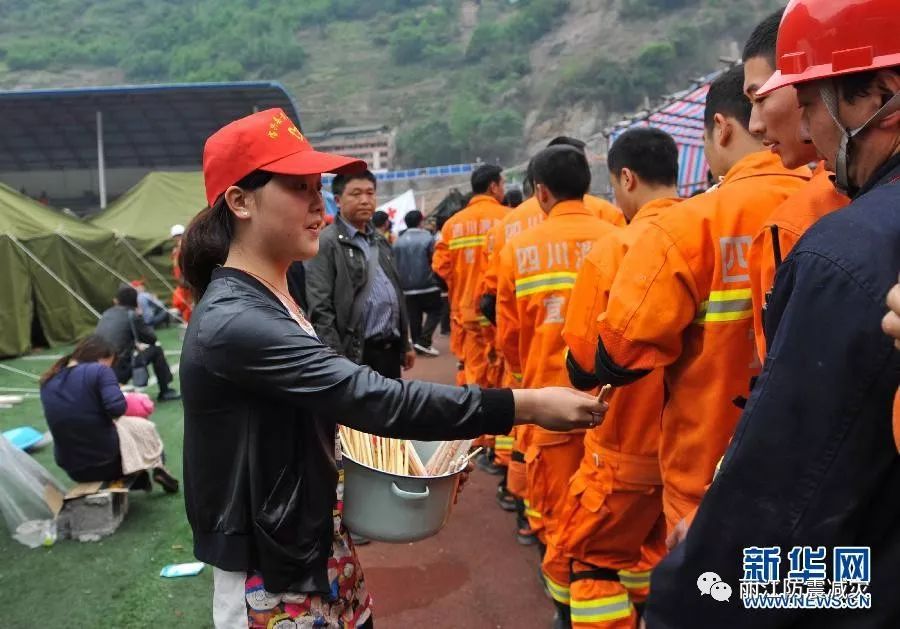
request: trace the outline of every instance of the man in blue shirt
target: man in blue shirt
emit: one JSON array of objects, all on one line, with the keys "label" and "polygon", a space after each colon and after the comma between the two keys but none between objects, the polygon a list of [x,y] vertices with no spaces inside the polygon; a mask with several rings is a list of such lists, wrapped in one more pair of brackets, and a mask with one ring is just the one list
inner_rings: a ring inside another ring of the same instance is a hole
[{"label": "man in blue shirt", "polygon": [[366,364],[386,377],[400,378],[402,369],[410,369],[416,360],[409,336],[409,327],[403,295],[391,248],[385,239],[371,224],[376,205],[376,178],[370,171],[356,174],[336,176],[331,186],[340,211],[333,224],[322,230],[318,255],[305,263],[308,315],[322,341],[355,362]]}]

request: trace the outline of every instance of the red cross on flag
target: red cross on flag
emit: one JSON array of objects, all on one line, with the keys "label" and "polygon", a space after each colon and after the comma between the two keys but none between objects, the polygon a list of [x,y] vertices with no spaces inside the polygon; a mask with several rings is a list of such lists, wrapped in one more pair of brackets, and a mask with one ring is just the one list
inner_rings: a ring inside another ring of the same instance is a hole
[{"label": "red cross on flag", "polygon": [[393,233],[396,234],[406,229],[405,218],[406,214],[411,211],[416,209],[416,201],[414,191],[410,189],[377,208],[377,210],[383,211],[387,213],[393,225]]}]

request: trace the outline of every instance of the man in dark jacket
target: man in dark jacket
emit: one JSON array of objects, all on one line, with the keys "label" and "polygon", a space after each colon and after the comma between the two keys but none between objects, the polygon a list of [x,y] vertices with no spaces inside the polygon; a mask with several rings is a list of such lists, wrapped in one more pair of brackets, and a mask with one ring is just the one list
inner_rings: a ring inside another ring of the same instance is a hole
[{"label": "man in dark jacket", "polygon": [[[686,538],[654,571],[646,621],[649,628],[838,627],[867,628],[899,626],[900,606],[895,587],[900,577],[900,441],[892,426],[892,405],[900,380],[900,353],[880,329],[885,297],[900,267],[900,45],[900,14],[891,0],[860,0],[840,4],[829,0],[792,0],[781,23],[778,42],[778,71],[756,96],[795,84],[803,113],[802,139],[813,142],[836,177],[836,185],[852,197],[852,204],[820,220],[804,236],[778,270],[771,299],[765,310],[766,361],[718,474],[700,506]],[[869,52],[846,63],[848,52]]]},{"label": "man in dark jacket", "polygon": [[432,346],[433,335],[440,321],[442,310],[440,288],[431,267],[435,241],[433,233],[420,227],[424,216],[417,209],[406,213],[405,221],[407,229],[403,231],[393,247],[396,264],[409,315],[413,347],[417,353],[438,357],[441,353]]},{"label": "man in dark jacket", "polygon": [[390,245],[371,225],[376,199],[376,178],[370,171],[355,174],[336,176],[331,187],[340,211],[333,224],[322,230],[318,255],[305,263],[307,300],[309,317],[322,341],[354,362],[366,364],[386,377],[400,378],[402,369],[411,369],[415,360],[415,353],[411,347],[406,309]]},{"label": "man in dark jacket", "polygon": [[118,289],[114,302],[115,305],[104,312],[96,328],[96,333],[116,348],[116,359],[113,368],[121,385],[131,380],[133,368],[132,356],[136,346],[139,350],[138,360],[145,365],[152,365],[159,387],[158,401],[168,401],[180,399],[179,393],[169,386],[173,378],[162,347],[157,344],[157,338],[152,328],[145,323],[138,310],[137,291],[131,286],[124,284]]}]

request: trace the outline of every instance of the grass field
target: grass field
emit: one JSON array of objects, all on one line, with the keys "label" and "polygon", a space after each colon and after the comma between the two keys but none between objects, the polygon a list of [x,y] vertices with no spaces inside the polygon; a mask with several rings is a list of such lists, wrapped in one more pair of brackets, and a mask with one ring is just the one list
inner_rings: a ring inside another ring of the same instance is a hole
[{"label": "grass field", "polygon": [[[199,576],[165,580],[158,575],[165,564],[193,561],[190,529],[186,520],[182,495],[167,495],[156,485],[152,493],[136,492],[130,495],[130,510],[123,524],[115,534],[99,542],[85,543],[63,539],[50,548],[30,549],[13,540],[0,518],[0,593],[0,625],[6,629],[17,629],[43,625],[68,628],[97,627],[131,628],[158,627],[211,627],[211,569],[207,566]],[[11,409],[0,409],[0,431],[27,424],[43,432],[47,429],[34,380],[0,369],[0,395],[15,389],[31,390],[25,402]],[[153,416],[166,447],[168,466],[176,477],[182,478],[183,413],[180,401],[159,404]],[[38,375],[51,365],[50,355],[58,355],[70,348],[55,348],[49,351],[1,363]],[[34,454],[35,458],[68,487],[73,484],[54,461],[52,446]],[[160,339],[166,351],[175,352],[180,348],[178,330],[161,330]],[[177,352],[168,356],[171,365],[178,363]],[[157,387],[151,386],[147,392],[155,397]]]}]

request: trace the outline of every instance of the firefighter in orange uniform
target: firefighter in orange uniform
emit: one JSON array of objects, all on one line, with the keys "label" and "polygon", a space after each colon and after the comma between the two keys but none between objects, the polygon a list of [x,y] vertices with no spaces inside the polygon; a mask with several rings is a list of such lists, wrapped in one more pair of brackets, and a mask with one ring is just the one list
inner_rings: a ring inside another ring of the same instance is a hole
[{"label": "firefighter in orange uniform", "polygon": [[451,316],[451,349],[463,367],[457,379],[460,384],[486,385],[488,373],[486,337],[483,330],[489,323],[480,313],[478,305],[478,292],[484,271],[482,249],[485,245],[487,232],[506,214],[506,208],[501,204],[504,194],[504,180],[500,166],[485,164],[475,170],[471,178],[474,195],[467,206],[450,218],[443,226],[440,239],[435,248],[432,265],[433,269],[448,285]]},{"label": "firefighter in orange uniform", "polygon": [[[583,198],[590,185],[590,170],[584,153],[570,146],[551,146],[535,156],[531,162],[536,196],[547,217],[541,224],[510,239],[501,252],[497,299],[497,323],[499,346],[510,368],[521,373],[523,386],[527,388],[551,385],[569,386],[565,363],[565,346],[562,335],[568,300],[577,272],[594,242],[617,227],[600,220],[585,208]],[[583,452],[583,432],[565,434],[532,428],[525,457],[529,506],[527,514],[532,528],[544,540],[553,535],[570,476],[577,468]],[[548,587],[554,599],[560,622],[568,622],[568,601],[557,594],[556,584],[568,581],[569,563],[563,560],[559,565],[545,566]]]},{"label": "firefighter in orange uniform", "polygon": [[[635,627],[638,609],[648,595],[651,570],[665,553],[665,525],[662,516],[662,484],[658,455],[661,417],[664,403],[663,369],[656,369],[641,380],[614,393],[603,425],[585,432],[583,459],[571,480],[556,534],[550,538],[545,563],[551,564],[570,559],[570,579],[557,587],[559,593],[570,598],[572,629]],[[591,374],[597,345],[599,315],[606,310],[607,297],[622,258],[652,220],[677,208],[678,146],[668,134],[653,128],[638,128],[624,132],[611,147],[607,160],[616,201],[629,221],[627,228],[617,230],[595,243],[578,275],[569,303],[563,337],[569,348],[568,362],[574,386],[590,390],[598,384]]]},{"label": "firefighter in orange uniform", "polygon": [[[752,294],[754,331],[759,359],[765,359],[766,347],[763,326],[763,312],[767,295],[771,292],[777,268],[806,230],[820,218],[848,204],[850,199],[836,190],[822,161],[817,167],[809,184],[789,198],[774,211],[754,238],[749,254],[750,276]],[[798,168],[816,161],[818,157],[814,146],[800,140],[801,111],[795,86],[783,87],[765,96],[757,97],[756,92],[775,72],[775,59],[778,28],[785,9],[779,9],[760,23],[750,37],[744,48],[744,91],[752,106],[750,132],[763,138],[764,144],[777,154],[787,168]]]},{"label": "firefighter in orange uniform", "polygon": [[663,506],[669,532],[698,506],[732,434],[741,410],[733,402],[747,393],[748,381],[760,368],[753,341],[748,251],[752,239],[772,211],[809,181],[809,168],[788,170],[748,132],[750,105],[743,94],[743,68],[730,69],[712,83],[707,99],[704,136],[706,153],[713,174],[722,178],[715,190],[686,200],[676,210],[654,218],[623,258],[598,325],[599,338],[594,361],[594,375],[598,381],[621,386],[635,382],[657,368],[664,367],[667,396],[661,424],[660,461],[663,483]]}]

